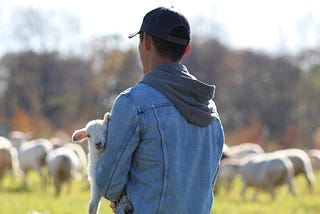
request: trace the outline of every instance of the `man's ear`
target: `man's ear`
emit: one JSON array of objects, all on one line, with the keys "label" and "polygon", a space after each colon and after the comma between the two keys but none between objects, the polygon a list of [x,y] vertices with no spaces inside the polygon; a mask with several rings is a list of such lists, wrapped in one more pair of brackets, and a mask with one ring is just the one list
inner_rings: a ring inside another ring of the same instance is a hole
[{"label": "man's ear", "polygon": [[147,51],[150,51],[152,43],[153,43],[152,38],[151,36],[145,33],[144,34],[144,39],[143,37],[144,41],[143,43],[145,48]]}]

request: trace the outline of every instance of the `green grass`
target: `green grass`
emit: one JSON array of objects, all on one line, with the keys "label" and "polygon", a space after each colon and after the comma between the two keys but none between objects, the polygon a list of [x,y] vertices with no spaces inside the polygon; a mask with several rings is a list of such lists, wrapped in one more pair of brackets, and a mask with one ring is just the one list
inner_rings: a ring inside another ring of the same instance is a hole
[{"label": "green grass", "polygon": [[[49,214],[74,214],[87,213],[88,206],[88,202],[90,198],[90,190],[87,181],[73,181],[71,185],[64,185],[62,189],[60,197],[55,197],[55,190],[53,186],[49,186],[46,190],[40,185],[40,179],[38,175],[32,172],[28,176],[28,184],[29,188],[25,189],[21,188],[21,178],[17,178],[14,182],[11,176],[7,176],[1,181],[0,194],[0,214],[25,214],[33,210],[41,212],[46,212]],[[102,200],[99,213],[110,214],[112,213],[107,200],[103,199]]]},{"label": "green grass", "polygon": [[[87,213],[88,203],[90,196],[90,192],[87,181],[73,181],[71,187],[64,185],[60,197],[55,197],[53,185],[44,190],[40,184],[40,180],[37,174],[31,172],[28,178],[29,189],[24,189],[20,188],[21,182],[21,177],[14,180],[8,175],[2,179],[0,189],[0,214],[25,214],[31,210],[35,210],[52,214],[74,214]],[[320,213],[320,202],[319,198],[320,194],[320,172],[317,175],[318,182],[315,186],[313,193],[309,193],[304,177],[300,176],[295,179],[295,184],[297,195],[295,198],[289,194],[287,186],[280,187],[276,191],[276,199],[272,201],[268,193],[264,192],[259,192],[258,196],[256,201],[252,201],[251,198],[253,192],[250,188],[247,193],[248,200],[244,201],[240,197],[241,180],[237,177],[232,191],[228,192],[222,189],[215,197],[215,201],[213,209],[211,213],[218,214],[286,214],[292,213],[297,214],[316,214]],[[108,200],[103,199],[100,207],[99,214],[112,214]],[[190,211],[190,213],[198,213],[195,211]]]},{"label": "green grass", "polygon": [[320,202],[319,198],[320,194],[320,185],[318,184],[320,181],[320,175],[318,172],[317,179],[313,192],[309,192],[309,191],[305,177],[300,175],[295,178],[294,183],[295,181],[296,197],[290,194],[287,186],[281,186],[276,189],[276,198],[272,201],[268,192],[259,192],[256,200],[252,200],[253,193],[253,189],[250,187],[246,193],[247,200],[242,200],[240,196],[241,182],[239,176],[235,181],[234,186],[230,192],[225,191],[225,189],[221,189],[221,191],[216,194],[215,201],[212,213],[245,214],[292,214],[290,213],[299,214],[316,214],[320,213]]}]

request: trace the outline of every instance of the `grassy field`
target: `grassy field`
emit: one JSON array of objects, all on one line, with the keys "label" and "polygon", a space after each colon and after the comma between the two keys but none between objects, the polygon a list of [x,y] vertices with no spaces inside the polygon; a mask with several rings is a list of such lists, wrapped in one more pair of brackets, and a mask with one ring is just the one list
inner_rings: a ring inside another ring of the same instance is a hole
[{"label": "grassy field", "polygon": [[[90,197],[90,192],[86,181],[74,181],[70,188],[65,185],[60,196],[55,198],[54,192],[54,188],[51,186],[45,190],[41,187],[39,177],[34,173],[30,173],[29,178],[29,189],[23,189],[19,188],[21,181],[20,177],[13,182],[11,177],[7,176],[2,180],[0,190],[0,214],[25,214],[33,210],[44,212],[48,214],[76,214],[87,213],[88,201]],[[298,214],[316,214],[320,213],[320,185],[316,185],[313,193],[309,193],[304,177],[296,177],[295,183],[297,194],[296,198],[290,195],[286,186],[277,189],[276,199],[272,201],[267,193],[263,192],[259,193],[258,197],[256,201],[251,201],[252,190],[247,191],[247,201],[242,200],[239,193],[241,186],[241,181],[237,178],[233,190],[229,192],[222,190],[216,195],[214,207],[212,213],[225,214],[287,214],[291,213]],[[108,201],[102,199],[99,214],[111,214]],[[320,174],[316,174],[319,181],[320,179]],[[190,211],[190,213],[198,213],[195,211]]]},{"label": "grassy field", "polygon": [[[40,184],[40,179],[38,175],[32,172],[28,176],[28,189],[24,189],[20,188],[21,181],[20,177],[14,182],[10,176],[6,176],[4,180],[2,180],[0,190],[0,214],[25,214],[33,210],[34,210],[48,214],[76,214],[87,213],[88,203],[90,196],[90,190],[87,181],[73,181],[71,185],[64,185],[60,196],[56,198],[54,187],[50,186],[45,190]],[[99,213],[107,214],[112,213],[111,209],[109,207],[109,202],[103,199],[100,208]]]},{"label": "grassy field", "polygon": [[227,192],[223,189],[217,194],[216,194],[214,207],[212,213],[225,214],[223,213],[232,214],[301,214],[319,214],[320,212],[320,173],[316,174],[317,182],[314,188],[313,192],[309,192],[308,186],[305,177],[300,175],[295,178],[294,183],[295,181],[296,197],[290,194],[287,186],[282,186],[276,189],[276,197],[273,201],[267,192],[259,192],[256,201],[252,200],[253,193],[253,189],[250,187],[246,193],[247,200],[242,200],[240,196],[241,184],[240,178],[236,179],[233,189],[229,192]]}]

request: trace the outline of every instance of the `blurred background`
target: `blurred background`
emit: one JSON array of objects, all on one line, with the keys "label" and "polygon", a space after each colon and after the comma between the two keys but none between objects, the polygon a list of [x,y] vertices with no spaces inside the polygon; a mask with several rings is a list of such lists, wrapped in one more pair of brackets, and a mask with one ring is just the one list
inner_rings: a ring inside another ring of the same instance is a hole
[{"label": "blurred background", "polygon": [[192,33],[191,52],[182,62],[202,81],[217,85],[215,99],[226,134],[226,143],[230,145],[246,142],[253,142],[261,145],[268,149],[292,147],[307,148],[320,148],[320,14],[317,10],[320,6],[320,2],[316,0],[278,1],[256,1],[252,0],[234,1],[229,0],[167,1],[145,0],[130,1],[118,0],[113,2],[93,0],[80,1],[0,0],[0,135],[7,136],[13,130],[31,132],[34,137],[52,137],[56,135],[64,136],[70,140],[73,130],[84,126],[89,119],[102,118],[105,112],[110,110],[117,94],[136,83],[142,76],[137,48],[139,39],[127,39],[127,35],[138,30],[146,12],[158,6],[172,6],[184,13],[190,22]]}]

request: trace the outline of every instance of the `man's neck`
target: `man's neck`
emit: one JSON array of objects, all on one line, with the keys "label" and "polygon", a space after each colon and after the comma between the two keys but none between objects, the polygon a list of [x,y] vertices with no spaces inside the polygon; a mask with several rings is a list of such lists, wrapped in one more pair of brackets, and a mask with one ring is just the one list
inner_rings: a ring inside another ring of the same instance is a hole
[{"label": "man's neck", "polygon": [[148,71],[149,71],[161,65],[173,63],[180,63],[178,62],[172,61],[172,59],[159,57],[155,57],[151,59],[150,62]]}]

